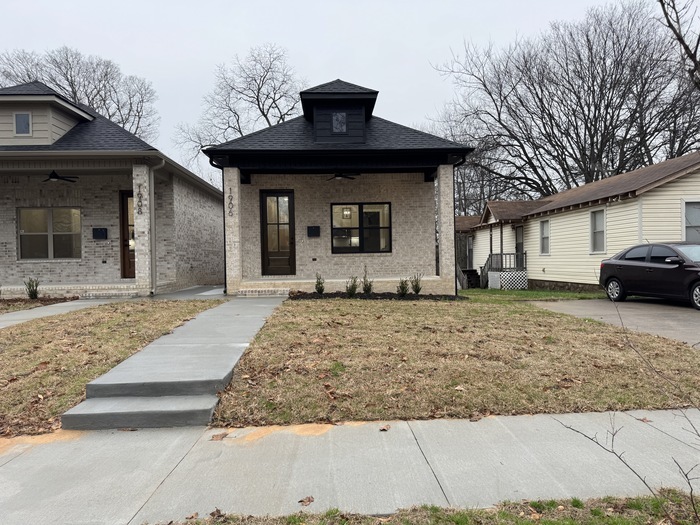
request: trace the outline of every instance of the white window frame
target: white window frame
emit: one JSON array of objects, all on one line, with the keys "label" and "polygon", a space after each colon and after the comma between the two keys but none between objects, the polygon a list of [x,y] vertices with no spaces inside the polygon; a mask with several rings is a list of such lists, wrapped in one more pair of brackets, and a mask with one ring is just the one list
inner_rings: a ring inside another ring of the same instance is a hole
[{"label": "white window frame", "polygon": [[[24,137],[31,137],[33,134],[32,113],[28,111],[20,111],[18,112],[13,112],[13,127],[15,136]],[[28,117],[29,129],[28,133],[18,133],[17,128],[17,117],[20,115],[27,115]]]},{"label": "white window frame", "polygon": [[[590,239],[589,254],[597,254],[606,253],[606,244],[607,246],[606,237],[606,213],[605,209],[600,209],[596,210],[592,210],[589,217],[590,231]],[[603,219],[602,218],[603,230],[595,230],[595,223],[594,216],[599,213],[602,213]],[[595,249],[595,233],[602,233],[602,249],[598,250]]]},{"label": "white window frame", "polygon": [[[540,221],[539,226],[539,230],[540,234],[539,237],[539,241],[540,255],[549,255],[551,250],[551,224],[549,219]],[[547,251],[544,250],[544,239],[547,239]],[[546,224],[547,234],[545,237],[544,233],[545,226]]]},{"label": "white window frame", "polygon": [[681,200],[682,205],[681,210],[681,220],[682,240],[687,242],[687,233],[686,214],[687,204],[691,204],[700,203],[700,196],[689,196],[682,199]]}]

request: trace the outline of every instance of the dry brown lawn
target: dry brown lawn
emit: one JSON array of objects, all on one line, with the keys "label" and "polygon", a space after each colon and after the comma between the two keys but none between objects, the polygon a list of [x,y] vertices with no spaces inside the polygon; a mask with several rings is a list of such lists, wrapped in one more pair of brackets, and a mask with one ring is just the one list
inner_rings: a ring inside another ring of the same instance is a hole
[{"label": "dry brown lawn", "polygon": [[671,408],[687,404],[687,398],[669,393],[663,382],[644,365],[632,346],[651,359],[655,367],[684,391],[696,395],[700,386],[700,353],[679,342],[655,336],[623,332],[620,328],[542,310],[524,302],[507,302],[482,298],[477,301],[369,301],[342,299],[286,301],[269,320],[243,356],[217,410],[213,425],[236,426],[365,420],[452,418],[476,418],[489,414],[523,414]]},{"label": "dry brown lawn", "polygon": [[41,306],[45,306],[62,302],[73,300],[75,298],[41,298],[34,300],[19,298],[14,299],[0,299],[0,315],[11,312],[29,309]]},{"label": "dry brown lawn", "polygon": [[86,384],[110,369],[157,338],[168,333],[200,312],[221,303],[221,301],[131,301],[110,304],[27,322],[0,330],[0,436],[11,436],[19,434],[34,434],[52,430],[60,426],[60,414],[84,399]]}]

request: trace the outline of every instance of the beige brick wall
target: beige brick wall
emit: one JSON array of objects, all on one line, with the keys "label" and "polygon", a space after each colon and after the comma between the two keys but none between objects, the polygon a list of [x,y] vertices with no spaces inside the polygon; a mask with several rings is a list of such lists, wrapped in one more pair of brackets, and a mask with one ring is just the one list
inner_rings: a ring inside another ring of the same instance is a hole
[{"label": "beige brick wall", "polygon": [[[0,286],[22,286],[22,282],[30,277],[38,278],[44,285],[68,283],[122,283],[119,248],[119,191],[131,189],[131,173],[100,175],[83,173],[75,183],[57,182],[43,182],[47,175],[6,174],[0,176]],[[75,207],[81,209],[82,258],[73,260],[18,260],[18,240],[17,211],[18,207]],[[108,240],[92,240],[92,228],[108,228]]]},{"label": "beige brick wall", "polygon": [[[452,183],[452,168],[448,166],[439,173],[447,180],[439,192],[440,201],[450,206],[440,218],[445,237],[443,278],[436,278],[435,228],[436,224],[436,185],[424,181],[424,174],[362,174],[354,180],[327,180],[330,175],[252,175],[251,184],[238,185],[238,170],[231,168],[225,170],[225,206],[230,200],[233,213],[227,215],[227,269],[229,293],[235,293],[240,288],[258,280],[257,287],[284,287],[310,289],[317,272],[325,278],[327,290],[343,288],[346,279],[353,275],[361,277],[366,264],[370,278],[375,279],[379,289],[394,291],[399,278],[421,273],[425,276],[426,293],[454,293],[454,267]],[[368,254],[331,254],[331,203],[370,203],[387,202],[391,204],[392,252]],[[294,191],[296,252],[296,274],[292,276],[261,276],[260,191],[273,189]],[[310,239],[307,235],[307,226],[320,226],[320,237]]]}]

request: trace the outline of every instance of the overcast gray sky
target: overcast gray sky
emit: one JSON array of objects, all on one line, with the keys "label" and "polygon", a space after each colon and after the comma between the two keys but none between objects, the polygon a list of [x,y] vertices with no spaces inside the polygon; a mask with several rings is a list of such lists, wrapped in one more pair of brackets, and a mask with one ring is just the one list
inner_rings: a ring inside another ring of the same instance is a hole
[{"label": "overcast gray sky", "polygon": [[349,0],[229,1],[191,0],[121,0],[107,3],[94,0],[3,0],[0,12],[4,21],[0,36],[0,51],[21,48],[40,52],[66,45],[119,63],[124,73],[141,76],[151,81],[159,96],[157,107],[161,117],[160,135],[153,145],[178,161],[182,157],[171,142],[177,122],[195,122],[199,116],[202,96],[212,88],[215,65],[228,62],[236,54],[244,57],[251,47],[267,42],[275,42],[288,50],[289,60],[310,87],[338,78],[380,91],[375,114],[405,125],[421,125],[450,99],[453,91],[450,81],[434,70],[433,65],[443,63],[462,49],[464,41],[504,46],[518,37],[532,36],[546,29],[551,20],[579,20],[590,6],[605,4],[607,0]]}]

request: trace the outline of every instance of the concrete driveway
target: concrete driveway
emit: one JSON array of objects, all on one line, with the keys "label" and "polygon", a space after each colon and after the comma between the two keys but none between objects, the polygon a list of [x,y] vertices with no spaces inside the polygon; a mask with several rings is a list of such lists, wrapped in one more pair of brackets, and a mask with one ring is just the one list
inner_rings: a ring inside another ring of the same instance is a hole
[{"label": "concrete driveway", "polygon": [[700,349],[700,311],[694,309],[689,304],[642,298],[631,298],[626,301],[615,304],[606,299],[596,300],[544,301],[533,301],[536,306],[553,311],[572,315],[583,318],[588,318],[620,326],[624,324],[628,329],[663,336],[684,342],[695,348]]}]

